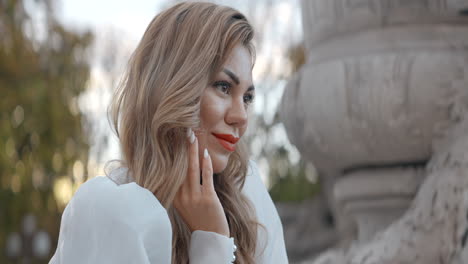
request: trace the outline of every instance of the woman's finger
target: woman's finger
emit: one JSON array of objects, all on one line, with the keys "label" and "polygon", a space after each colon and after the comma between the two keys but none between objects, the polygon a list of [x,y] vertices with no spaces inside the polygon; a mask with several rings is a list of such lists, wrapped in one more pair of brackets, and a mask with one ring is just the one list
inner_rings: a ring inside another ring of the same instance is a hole
[{"label": "woman's finger", "polygon": [[200,170],[198,154],[198,141],[195,135],[192,130],[192,129],[189,128],[188,135],[188,139],[190,144],[189,151],[189,162],[187,179],[190,190],[196,192],[200,190],[200,184],[199,180],[200,176]]},{"label": "woman's finger", "polygon": [[213,170],[211,158],[206,148],[205,147],[204,154],[202,170],[202,175],[203,187],[211,190],[214,191],[213,176]]}]

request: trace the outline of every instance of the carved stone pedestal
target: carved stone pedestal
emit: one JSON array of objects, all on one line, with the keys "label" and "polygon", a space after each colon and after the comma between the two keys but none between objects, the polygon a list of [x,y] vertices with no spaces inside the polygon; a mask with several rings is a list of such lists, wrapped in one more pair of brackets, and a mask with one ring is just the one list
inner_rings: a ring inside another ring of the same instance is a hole
[{"label": "carved stone pedestal", "polygon": [[336,182],[334,189],[334,196],[341,207],[345,214],[350,215],[357,224],[358,230],[358,240],[361,242],[369,241],[377,232],[386,228],[394,221],[401,217],[408,208],[412,201],[421,183],[424,178],[424,174],[422,166],[415,167],[383,168],[365,169],[352,172],[346,174]]},{"label": "carved stone pedestal", "polygon": [[[303,20],[307,62],[291,80],[285,90],[280,109],[280,114],[291,142],[296,145],[302,156],[317,167],[325,194],[334,213],[342,239],[347,239],[346,227],[351,220],[357,225],[358,235],[350,250],[342,249],[330,263],[446,263],[453,263],[464,245],[463,241],[468,201],[461,193],[468,193],[468,165],[468,150],[454,151],[468,139],[468,128],[463,125],[468,116],[468,19],[468,0],[302,0]],[[460,189],[460,193],[454,193],[450,188]]]}]

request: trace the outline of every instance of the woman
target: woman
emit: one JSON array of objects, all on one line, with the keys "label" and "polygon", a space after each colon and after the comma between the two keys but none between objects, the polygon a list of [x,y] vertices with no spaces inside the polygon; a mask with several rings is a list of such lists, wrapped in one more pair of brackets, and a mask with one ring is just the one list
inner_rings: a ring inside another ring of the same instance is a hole
[{"label": "woman", "polygon": [[249,163],[242,138],[248,123],[247,109],[253,100],[252,72],[254,53],[252,44],[253,30],[244,16],[234,9],[209,3],[192,3],[179,3],[156,16],[150,24],[130,61],[126,77],[117,92],[112,105],[113,121],[121,144],[124,166],[111,172],[107,177],[96,177],[82,185],[68,205],[63,214],[57,250],[50,263],[233,263],[287,263],[282,227],[276,210],[258,175],[258,170],[253,162]]}]

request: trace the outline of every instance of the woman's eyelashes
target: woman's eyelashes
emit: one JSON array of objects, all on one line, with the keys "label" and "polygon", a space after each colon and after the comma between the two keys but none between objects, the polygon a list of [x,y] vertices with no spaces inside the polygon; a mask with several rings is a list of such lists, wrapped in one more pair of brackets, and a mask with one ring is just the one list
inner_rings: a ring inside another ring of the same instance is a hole
[{"label": "woman's eyelashes", "polygon": [[[217,81],[213,83],[213,85],[214,87],[223,93],[228,95],[231,94],[232,85],[230,82],[226,81]],[[247,105],[251,104],[254,100],[255,97],[253,93],[249,92],[250,93],[246,93],[243,97],[244,103]]]},{"label": "woman's eyelashes", "polygon": [[229,82],[225,81],[217,81],[212,85],[222,92],[226,94],[229,94],[232,86]]},{"label": "woman's eyelashes", "polygon": [[253,102],[255,97],[252,93],[247,93],[249,94],[245,94],[244,97],[244,103],[248,105],[252,103]]}]

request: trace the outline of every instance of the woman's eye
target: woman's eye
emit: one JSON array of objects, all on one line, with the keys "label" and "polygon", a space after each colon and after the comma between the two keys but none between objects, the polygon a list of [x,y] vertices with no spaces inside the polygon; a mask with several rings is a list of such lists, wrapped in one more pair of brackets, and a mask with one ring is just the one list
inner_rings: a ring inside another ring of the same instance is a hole
[{"label": "woman's eye", "polygon": [[217,81],[219,82],[215,82],[213,86],[215,87],[222,92],[226,94],[229,94],[231,86],[231,84],[227,82],[223,81]]},{"label": "woman's eye", "polygon": [[245,96],[244,94],[244,103],[248,105],[249,104],[251,104],[254,100],[254,95],[250,94],[246,94]]}]

